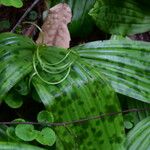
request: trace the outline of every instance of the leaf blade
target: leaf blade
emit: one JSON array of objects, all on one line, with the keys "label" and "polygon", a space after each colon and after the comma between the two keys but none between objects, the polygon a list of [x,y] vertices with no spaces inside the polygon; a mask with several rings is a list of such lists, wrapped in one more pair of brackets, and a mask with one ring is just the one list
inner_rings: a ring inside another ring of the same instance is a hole
[{"label": "leaf blade", "polygon": [[97,0],[94,7],[90,12],[91,17],[92,16],[96,23],[98,27],[108,33],[113,34],[129,35],[133,34],[142,33],[150,30],[150,25],[149,27],[150,21],[149,5],[147,2],[147,4],[141,1],[131,0],[118,1],[116,0]]},{"label": "leaf blade", "polygon": [[0,98],[3,98],[8,91],[22,78],[32,71],[32,54],[35,48],[33,41],[28,38],[23,36],[10,33],[3,33],[1,34],[0,35],[0,77],[0,85],[1,83],[0,92]]},{"label": "leaf blade", "polygon": [[88,64],[89,61],[91,65],[97,69],[107,77],[108,81],[109,81],[116,92],[126,95],[145,102],[150,102],[150,95],[149,91],[150,87],[150,70],[149,68],[150,64],[150,60],[148,59],[150,55],[150,46],[148,42],[141,42],[129,40],[110,40],[106,41],[101,41],[93,42],[81,45],[74,48],[78,53]]},{"label": "leaf blade", "polygon": [[131,130],[127,136],[126,147],[126,148],[130,150],[133,149],[141,149],[141,148],[145,150],[148,150],[149,148],[150,131],[150,117],[148,117],[144,119],[137,124],[133,129],[134,130]]},{"label": "leaf blade", "polygon": [[[105,113],[120,111],[120,107],[113,90],[107,82],[96,70],[92,68],[85,62],[78,58],[71,67],[70,75],[64,81],[57,85],[50,85],[42,82],[38,77],[39,76],[34,76],[32,82],[38,94],[46,108],[52,112],[54,116],[55,122],[63,122],[81,119]],[[60,140],[57,141],[57,149],[76,148],[86,149],[90,146],[92,148],[105,148],[106,146],[111,149],[124,149],[123,145],[124,135],[124,131],[123,124],[121,125],[122,120],[122,116],[119,115],[114,117],[109,117],[105,119],[86,122],[84,125],[80,124],[71,125],[68,127],[63,126],[61,127],[57,127],[56,132]],[[56,56],[52,56],[47,54],[48,55],[43,55],[49,60],[55,59]],[[50,79],[52,75],[46,74],[47,78]],[[56,74],[54,78],[61,76],[61,74]],[[92,137],[98,138],[100,140],[92,140]],[[91,140],[92,143],[88,144],[90,141],[87,140]],[[48,54],[48,48],[47,51]]]}]

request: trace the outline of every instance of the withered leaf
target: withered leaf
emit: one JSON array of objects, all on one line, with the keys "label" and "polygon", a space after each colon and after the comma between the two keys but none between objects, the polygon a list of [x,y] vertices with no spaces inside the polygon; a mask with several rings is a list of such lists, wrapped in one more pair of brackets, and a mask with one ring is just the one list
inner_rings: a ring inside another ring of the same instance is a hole
[{"label": "withered leaf", "polygon": [[[41,28],[44,34],[43,44],[46,44],[48,46],[54,46],[66,48],[69,48],[69,44],[71,39],[70,37],[70,33],[69,33],[67,25],[71,20],[72,15],[71,10],[68,5],[64,3],[61,3],[55,6],[50,9],[49,10],[48,15],[44,22],[44,23]],[[42,43],[42,34],[40,33],[38,38],[36,42],[37,44]]]}]

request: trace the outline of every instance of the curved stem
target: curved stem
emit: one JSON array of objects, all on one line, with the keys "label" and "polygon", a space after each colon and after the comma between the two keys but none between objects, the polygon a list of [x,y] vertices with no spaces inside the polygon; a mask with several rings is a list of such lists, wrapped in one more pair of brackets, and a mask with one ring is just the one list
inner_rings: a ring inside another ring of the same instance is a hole
[{"label": "curved stem", "polygon": [[40,27],[36,24],[33,22],[29,22],[27,21],[22,23],[27,24],[31,24],[35,26],[40,32],[42,36],[42,45],[44,42],[44,33]]},{"label": "curved stem", "polygon": [[[65,56],[64,58],[63,58],[59,61],[55,63],[44,63],[47,65],[52,66],[57,65],[64,61],[69,55],[71,51],[70,49],[69,51]],[[39,46],[37,49],[37,58],[39,61],[40,62],[41,62],[41,58],[39,54]]]},{"label": "curved stem", "polygon": [[[61,69],[63,70],[57,71],[51,71],[50,68],[43,67],[42,70],[43,70],[48,73],[52,74],[56,74],[64,72],[64,71],[70,67],[73,63],[72,61],[71,63],[68,64],[70,65],[66,64],[68,65],[64,68]],[[48,69],[49,69],[49,70],[48,71]]]},{"label": "curved stem", "polygon": [[55,85],[60,83],[64,81],[68,76],[70,72],[71,68],[72,67],[69,67],[67,72],[65,76],[60,80],[55,82],[50,82],[42,78],[38,72],[36,66],[35,59],[35,55],[34,53],[33,60],[33,67],[35,71],[35,74],[44,82],[51,85]]}]

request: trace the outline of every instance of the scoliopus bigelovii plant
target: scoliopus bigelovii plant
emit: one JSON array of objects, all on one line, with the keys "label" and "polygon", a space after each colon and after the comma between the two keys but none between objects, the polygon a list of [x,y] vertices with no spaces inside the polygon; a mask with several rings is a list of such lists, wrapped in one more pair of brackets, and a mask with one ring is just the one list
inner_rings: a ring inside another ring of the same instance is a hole
[{"label": "scoliopus bigelovii plant", "polygon": [[[0,99],[2,103],[4,102],[13,109],[18,108],[22,106],[26,95],[32,96],[38,103],[42,102],[46,109],[41,111],[37,115],[37,122],[33,122],[24,118],[17,118],[11,122],[1,122],[0,129],[0,150],[47,150],[45,149],[75,150],[150,150],[150,118],[148,109],[143,112],[140,112],[131,116],[122,114],[121,106],[124,104],[118,98],[117,93],[127,96],[129,100],[125,101],[129,109],[136,110],[131,108],[149,108],[150,98],[150,43],[141,41],[133,41],[126,36],[150,31],[150,4],[148,0],[124,0],[120,1],[116,0],[85,0],[67,0],[66,3],[59,3],[64,1],[50,1],[50,6],[55,6],[50,9],[39,36],[36,42],[25,36],[12,33],[0,33]],[[89,21],[91,31],[93,20],[96,24],[101,30],[112,34],[110,40],[96,41],[79,45],[69,48],[70,35],[69,31],[76,36],[77,31],[85,32],[84,28],[89,29],[84,25]],[[73,12],[72,21],[71,20],[71,11]],[[68,31],[67,25],[71,21]],[[135,125],[131,131],[130,129],[133,124]]]}]

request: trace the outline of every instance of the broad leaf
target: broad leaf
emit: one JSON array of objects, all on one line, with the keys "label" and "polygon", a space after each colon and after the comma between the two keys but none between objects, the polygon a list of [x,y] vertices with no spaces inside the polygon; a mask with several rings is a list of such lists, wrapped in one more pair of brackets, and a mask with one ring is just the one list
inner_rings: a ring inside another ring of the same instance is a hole
[{"label": "broad leaf", "polygon": [[1,84],[0,91],[0,100],[14,85],[26,75],[30,72],[32,71],[32,60],[33,54],[32,54],[35,48],[35,46],[32,40],[24,36],[14,34],[10,33],[4,33],[0,34],[0,86]]},{"label": "broad leaf", "polygon": [[144,119],[135,126],[133,130],[131,130],[127,136],[126,147],[129,150],[134,150],[138,149],[143,150],[149,150],[150,148],[150,117],[148,117]]},{"label": "broad leaf", "polygon": [[105,75],[112,86],[115,90],[117,92],[134,98],[145,102],[150,103],[150,66],[150,43],[146,42],[141,42],[129,40],[110,40],[106,41],[99,41],[88,43],[78,46],[74,48],[85,61]]},{"label": "broad leaf", "polygon": [[46,150],[46,149],[31,145],[22,143],[18,143],[8,142],[0,142],[0,149],[3,150]]},{"label": "broad leaf", "polygon": [[[32,82],[44,105],[48,109],[52,112],[54,116],[55,122],[63,122],[81,119],[104,114],[105,113],[116,112],[120,111],[119,104],[115,94],[112,89],[104,78],[94,69],[93,69],[83,61],[72,51],[69,56],[68,60],[74,60],[74,62],[71,66],[70,72],[66,79],[58,84],[54,85],[45,83],[40,79],[38,75],[34,75]],[[75,148],[82,149],[103,149],[107,147],[107,149],[121,150],[125,148],[123,146],[124,136],[124,132],[122,116],[117,114],[116,116],[106,117],[102,119],[94,120],[86,122],[83,124],[79,123],[73,124],[68,126],[56,127],[56,132],[59,138],[56,145],[58,149],[71,149]],[[44,50],[41,46],[41,57],[46,60],[55,61],[61,60],[64,57],[54,54],[52,48],[45,48],[46,55]],[[64,77],[64,73],[55,74],[55,78],[54,79],[53,74],[43,73],[38,65],[37,67],[39,72],[44,79],[52,79],[49,81],[57,81]],[[67,53],[67,50],[62,49],[62,53],[60,50],[60,54]]]},{"label": "broad leaf", "polygon": [[150,4],[147,0],[147,3],[142,1],[143,0],[120,0],[122,1],[114,0],[97,0],[94,7],[90,12],[91,17],[92,16],[96,23],[98,27],[108,33],[113,34],[129,35],[139,33],[145,32],[150,30],[150,14],[149,7],[150,9]]}]

